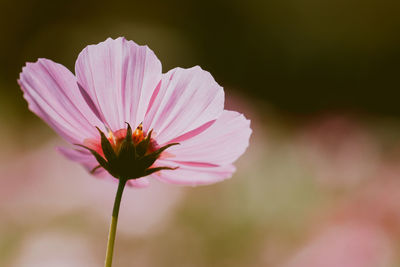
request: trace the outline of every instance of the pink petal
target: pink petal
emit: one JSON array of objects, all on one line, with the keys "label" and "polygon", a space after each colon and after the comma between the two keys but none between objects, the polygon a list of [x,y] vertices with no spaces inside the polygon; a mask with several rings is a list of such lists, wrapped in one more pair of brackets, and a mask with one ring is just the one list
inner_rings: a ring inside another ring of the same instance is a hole
[{"label": "pink petal", "polygon": [[177,137],[201,127],[211,121],[216,120],[223,110],[224,102],[224,93],[222,88],[215,81],[209,72],[204,71],[199,66],[187,69],[176,68],[163,75],[161,86],[154,99],[152,107],[149,110],[144,121],[144,130],[153,129],[156,135],[157,142],[161,145]]},{"label": "pink petal", "polygon": [[175,162],[189,162],[206,163],[218,165],[227,165],[233,163],[239,156],[243,154],[249,144],[249,139],[252,132],[250,128],[250,121],[246,119],[243,115],[237,112],[224,110],[220,117],[207,129],[201,133],[189,139],[180,142],[180,145],[174,146],[167,150],[168,154],[175,155],[164,160]]},{"label": "pink petal", "polygon": [[175,184],[184,185],[192,185],[190,186],[205,185],[212,184],[230,178],[236,169],[233,165],[229,164],[224,166],[209,166],[205,167],[201,166],[194,166],[183,164],[172,163],[168,161],[158,160],[157,162],[157,166],[162,166],[179,167],[178,169],[172,170],[163,170],[155,173],[151,176],[162,181]]},{"label": "pink petal", "polygon": [[142,188],[146,187],[150,185],[149,179],[146,177],[144,177],[142,178],[137,179],[129,180],[127,183],[128,186],[133,187]]},{"label": "pink petal", "polygon": [[[73,149],[62,147],[57,147],[57,150],[62,154],[68,159],[79,163],[89,172],[94,168],[99,165],[99,164],[95,158],[90,152],[83,150]],[[96,176],[104,177],[104,169],[98,169],[95,173]]]},{"label": "pink petal", "polygon": [[30,109],[47,123],[60,135],[68,141],[72,143],[80,143],[87,137],[97,136],[97,132],[94,126],[102,126],[102,124],[87,104],[78,87],[75,76],[65,67],[50,60],[44,59],[40,59],[35,63],[27,63],[22,72],[18,81],[24,93],[24,97],[27,101]]},{"label": "pink petal", "polygon": [[111,130],[115,131],[126,127],[125,122],[131,123],[132,127],[136,127],[143,120],[153,93],[161,79],[161,64],[153,52],[146,46],[140,46],[131,41],[121,38],[114,40],[110,38],[96,45],[89,45],[79,54],[75,67],[76,73],[79,84],[91,99],[99,115]]},{"label": "pink petal", "polygon": [[[62,147],[57,147],[57,150],[62,154],[68,159],[80,163],[89,173],[94,168],[99,165],[97,161],[92,154],[86,151],[73,149]],[[128,186],[133,187],[141,188],[146,187],[150,184],[147,176],[142,178],[133,180],[129,180],[127,183]],[[105,178],[117,182],[117,179],[110,175],[107,171],[102,168],[98,168],[93,175],[101,178]]]}]

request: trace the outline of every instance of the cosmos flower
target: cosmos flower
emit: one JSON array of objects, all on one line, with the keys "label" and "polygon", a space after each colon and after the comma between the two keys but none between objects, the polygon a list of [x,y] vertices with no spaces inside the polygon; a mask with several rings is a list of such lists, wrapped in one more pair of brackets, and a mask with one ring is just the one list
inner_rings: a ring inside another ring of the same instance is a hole
[{"label": "cosmos flower", "polygon": [[58,150],[69,159],[80,163],[93,174],[99,176],[112,176],[129,180],[128,185],[140,187],[148,185],[148,176],[171,183],[186,185],[199,185],[215,183],[230,177],[236,168],[231,164],[247,149],[251,133],[250,122],[239,112],[224,110],[224,92],[209,73],[197,66],[189,69],[175,68],[163,74],[160,61],[147,46],[140,46],[123,38],[109,39],[98,44],[87,46],[79,55],[75,65],[75,75],[63,66],[47,59],[40,59],[34,63],[27,63],[22,72],[18,81],[31,110],[48,124],[61,136],[75,147],[63,147]]}]

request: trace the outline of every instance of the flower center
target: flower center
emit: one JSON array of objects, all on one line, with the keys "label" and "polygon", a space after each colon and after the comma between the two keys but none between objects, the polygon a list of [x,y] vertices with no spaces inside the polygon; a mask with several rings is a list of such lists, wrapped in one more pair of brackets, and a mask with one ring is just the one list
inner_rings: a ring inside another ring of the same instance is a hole
[{"label": "flower center", "polygon": [[100,139],[85,139],[83,145],[77,144],[89,150],[99,163],[92,171],[92,172],[101,167],[108,171],[110,174],[118,179],[126,180],[139,178],[161,170],[172,170],[176,168],[165,166],[157,167],[153,167],[154,162],[159,159],[162,153],[168,148],[179,143],[173,143],[160,147],[155,140],[151,138],[152,130],[147,133],[143,133],[143,128],[141,123],[133,132],[130,126],[127,122],[127,129],[121,129],[115,132],[109,131],[107,137],[99,128]]},{"label": "flower center", "polygon": [[[110,129],[107,134],[107,139],[111,145],[115,153],[119,154],[123,140],[126,138],[127,133],[127,129],[119,129],[119,130],[112,132]],[[104,154],[101,143],[101,138],[96,139],[92,138],[84,139],[83,145],[95,151],[104,157]],[[144,140],[147,135],[143,130],[142,122],[132,133],[132,140],[134,145],[138,145],[142,141]],[[149,153],[153,152],[157,149],[158,145],[156,141],[152,138],[151,138],[146,152]]]}]

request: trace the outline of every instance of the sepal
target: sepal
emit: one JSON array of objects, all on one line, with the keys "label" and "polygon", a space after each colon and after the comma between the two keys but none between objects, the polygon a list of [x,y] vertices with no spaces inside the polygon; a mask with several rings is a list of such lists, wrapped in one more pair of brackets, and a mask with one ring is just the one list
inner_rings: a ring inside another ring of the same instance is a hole
[{"label": "sepal", "polygon": [[139,160],[142,162],[144,168],[149,168],[159,157],[163,151],[172,146],[177,145],[180,143],[172,143],[162,147],[154,152],[144,156]]},{"label": "sepal", "polygon": [[127,125],[127,132],[126,136],[122,142],[119,149],[118,153],[118,157],[123,161],[136,160],[137,156],[136,149],[137,151],[136,147],[133,142],[132,137],[132,131],[131,127],[128,122]]},{"label": "sepal", "polygon": [[108,170],[109,166],[108,167],[108,162],[98,153],[94,150],[90,148],[80,144],[74,144],[76,145],[86,149],[90,151],[91,153],[96,159],[100,165],[102,167],[107,170]]},{"label": "sepal", "polygon": [[96,127],[99,132],[101,136],[101,146],[105,157],[110,163],[116,160],[117,158],[117,156],[110,142],[103,132],[97,127]]},{"label": "sepal", "polygon": [[[127,122],[127,130],[125,138],[121,141],[120,139],[110,141],[100,129],[96,127],[100,134],[101,140],[101,147],[104,157],[94,150],[81,144],[76,144],[79,146],[89,150],[94,157],[95,157],[99,164],[90,171],[94,173],[97,169],[101,167],[108,171],[113,176],[121,180],[125,180],[136,179],[163,170],[174,170],[175,168],[165,166],[152,168],[151,167],[160,156],[162,152],[172,146],[180,144],[178,143],[174,143],[168,144],[154,151],[151,138],[152,130],[143,138],[140,138],[140,142],[136,139],[134,140],[131,126]],[[135,131],[141,131],[141,125]],[[142,135],[142,131],[138,133]]]},{"label": "sepal", "polygon": [[164,170],[175,170],[180,167],[170,167],[162,166],[164,167],[159,167],[151,168],[147,169],[145,173],[146,175],[146,176],[159,171]]},{"label": "sepal", "polygon": [[137,154],[140,156],[144,156],[148,150],[151,140],[152,130],[150,130],[148,134],[141,142],[137,144]]}]

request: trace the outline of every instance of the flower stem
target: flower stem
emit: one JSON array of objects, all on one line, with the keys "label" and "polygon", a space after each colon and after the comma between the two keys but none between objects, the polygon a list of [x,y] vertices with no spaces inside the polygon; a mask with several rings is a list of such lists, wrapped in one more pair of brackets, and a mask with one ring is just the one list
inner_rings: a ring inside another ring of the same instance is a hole
[{"label": "flower stem", "polygon": [[112,265],[113,253],[115,240],[118,217],[120,206],[122,196],[124,188],[126,184],[126,180],[124,180],[120,179],[115,199],[114,204],[110,226],[108,240],[106,255],[105,263],[105,267],[111,267]]}]

